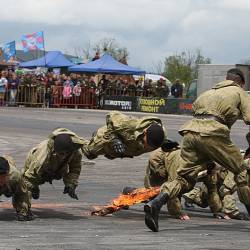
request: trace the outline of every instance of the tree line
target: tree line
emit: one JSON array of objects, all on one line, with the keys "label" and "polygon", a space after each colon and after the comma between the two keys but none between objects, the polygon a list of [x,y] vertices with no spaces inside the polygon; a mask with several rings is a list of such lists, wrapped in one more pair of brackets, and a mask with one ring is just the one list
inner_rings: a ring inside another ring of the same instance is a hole
[{"label": "tree line", "polygon": [[[198,64],[211,64],[211,59],[202,55],[201,49],[197,49],[193,51],[188,50],[165,57],[156,64],[152,65],[152,73],[160,74],[168,78],[172,83],[177,79],[184,83],[188,86],[192,81],[198,78]],[[102,54],[105,52],[109,53],[112,56],[117,60],[125,64],[127,64],[129,57],[129,53],[126,47],[120,46],[117,41],[113,38],[105,38],[92,45],[90,41],[84,48],[74,48],[75,55],[84,59],[90,60],[93,56],[93,54],[98,53]]]}]

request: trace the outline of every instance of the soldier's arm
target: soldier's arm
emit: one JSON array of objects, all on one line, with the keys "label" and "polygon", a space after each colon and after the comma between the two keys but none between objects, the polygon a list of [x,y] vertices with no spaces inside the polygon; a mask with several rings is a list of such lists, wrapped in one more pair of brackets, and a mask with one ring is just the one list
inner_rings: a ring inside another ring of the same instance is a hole
[{"label": "soldier's arm", "polygon": [[28,192],[27,187],[20,173],[17,173],[15,179],[12,183],[13,187],[12,191],[13,190],[15,190],[13,194],[12,201],[13,206],[18,214],[19,213],[26,215],[31,206],[30,200]]},{"label": "soldier's arm", "polygon": [[[114,156],[113,143],[114,139],[121,139],[120,133],[123,129],[123,127],[124,121],[126,116],[119,112],[115,111],[114,112],[110,112],[106,117],[106,126],[101,127],[97,131],[92,137],[88,144],[89,145],[83,146],[83,151],[86,157],[90,159],[93,159],[100,155],[104,155],[108,158],[110,159],[115,158]],[[115,123],[117,125],[114,125],[114,121]]]},{"label": "soldier's arm", "polygon": [[74,187],[78,186],[78,180],[80,175],[81,169],[81,164],[82,154],[80,150],[76,151],[73,156],[71,161],[69,163],[69,171],[68,173],[63,179],[65,186],[74,188]]},{"label": "soldier's arm", "polygon": [[28,156],[25,163],[23,176],[25,183],[27,186],[28,190],[30,190],[44,182],[42,176],[42,167],[44,163],[46,160],[46,152],[40,152],[39,153],[40,149],[33,154]]},{"label": "soldier's arm", "polygon": [[247,125],[250,125],[250,96],[243,90],[241,91],[240,92],[240,100],[241,98],[240,102],[239,107],[242,114],[242,117],[244,121]]},{"label": "soldier's arm", "polygon": [[218,182],[218,171],[217,173],[216,169],[212,169],[212,171],[211,172],[209,168],[208,171],[208,172],[206,184],[208,191],[208,203],[212,213],[216,214],[222,211],[222,204],[221,199],[219,195],[217,184]]}]

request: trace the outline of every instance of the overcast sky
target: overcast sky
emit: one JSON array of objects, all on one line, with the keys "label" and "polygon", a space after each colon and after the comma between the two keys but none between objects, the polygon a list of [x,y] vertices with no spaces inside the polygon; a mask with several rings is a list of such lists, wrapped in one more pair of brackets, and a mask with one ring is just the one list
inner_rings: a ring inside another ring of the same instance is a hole
[{"label": "overcast sky", "polygon": [[250,0],[121,0],[4,0],[0,0],[1,7],[0,24],[1,44],[13,40],[17,41],[17,48],[21,48],[20,39],[21,35],[28,34],[38,31],[44,31],[46,50],[59,50],[73,53],[75,47],[86,47],[89,41],[93,44],[104,38],[115,38],[119,46],[128,48],[129,54],[129,65],[136,66],[149,71],[160,61],[170,55],[186,50],[201,49],[203,55],[212,59],[212,63],[221,64],[219,63],[233,64],[238,63],[245,59],[250,59]]}]

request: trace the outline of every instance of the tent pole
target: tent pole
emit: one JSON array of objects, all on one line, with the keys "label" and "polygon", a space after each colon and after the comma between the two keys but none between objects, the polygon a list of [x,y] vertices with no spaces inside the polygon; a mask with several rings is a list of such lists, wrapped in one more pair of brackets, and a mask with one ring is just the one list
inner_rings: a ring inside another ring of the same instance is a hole
[{"label": "tent pole", "polygon": [[43,37],[43,45],[44,59],[44,66],[46,69],[46,59],[45,54],[46,56],[45,49],[45,45],[44,32],[42,33]]}]

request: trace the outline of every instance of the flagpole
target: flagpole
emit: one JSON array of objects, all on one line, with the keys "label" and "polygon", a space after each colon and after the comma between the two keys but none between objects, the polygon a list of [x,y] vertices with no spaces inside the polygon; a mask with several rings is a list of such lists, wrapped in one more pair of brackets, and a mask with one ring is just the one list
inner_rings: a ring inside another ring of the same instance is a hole
[{"label": "flagpole", "polygon": [[43,45],[44,59],[44,63],[45,61],[44,66],[45,68],[46,66],[46,58],[45,45],[44,33],[42,30],[43,40]]}]

